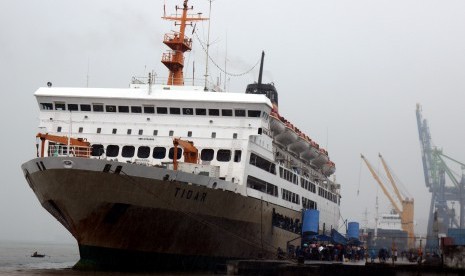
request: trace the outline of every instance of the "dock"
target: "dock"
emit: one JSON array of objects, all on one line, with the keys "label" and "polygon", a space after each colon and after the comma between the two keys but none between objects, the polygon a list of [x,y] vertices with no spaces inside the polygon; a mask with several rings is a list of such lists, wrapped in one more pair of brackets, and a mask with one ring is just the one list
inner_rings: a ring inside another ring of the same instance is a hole
[{"label": "dock", "polygon": [[353,262],[307,261],[300,263],[284,260],[236,260],[230,261],[226,264],[226,275],[275,275],[282,276],[307,275],[311,276],[315,275],[346,276],[360,276],[371,275],[382,276],[415,275],[456,275],[465,276],[465,269],[450,268],[439,265],[428,265],[408,262],[407,260],[400,260],[394,263],[389,262],[383,263],[376,262],[372,263],[364,260]]}]

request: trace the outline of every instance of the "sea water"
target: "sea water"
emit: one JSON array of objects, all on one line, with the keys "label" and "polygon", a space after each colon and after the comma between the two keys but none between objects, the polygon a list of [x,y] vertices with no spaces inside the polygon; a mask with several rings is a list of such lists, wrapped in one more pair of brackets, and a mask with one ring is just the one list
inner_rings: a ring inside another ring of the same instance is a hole
[{"label": "sea water", "polygon": [[[79,259],[79,254],[77,244],[42,243],[32,242],[22,242],[0,241],[0,275],[41,275],[39,274],[33,274],[21,273],[27,271],[50,270],[67,270],[73,266]],[[35,252],[39,254],[45,254],[44,258],[34,258],[30,256]]]},{"label": "sea water", "polygon": [[[210,275],[213,273],[188,273],[184,272],[180,273],[168,273],[164,272],[160,273],[155,272],[151,273],[104,272],[72,270],[73,265],[79,260],[79,253],[77,244],[44,243],[34,242],[22,242],[0,241],[0,276],[12,275],[13,276],[58,276],[62,275],[67,276],[104,276],[117,275],[115,276],[130,275],[138,276],[147,275],[156,275],[160,276],[175,275]],[[42,258],[30,257],[35,252],[42,254],[47,255]]]}]

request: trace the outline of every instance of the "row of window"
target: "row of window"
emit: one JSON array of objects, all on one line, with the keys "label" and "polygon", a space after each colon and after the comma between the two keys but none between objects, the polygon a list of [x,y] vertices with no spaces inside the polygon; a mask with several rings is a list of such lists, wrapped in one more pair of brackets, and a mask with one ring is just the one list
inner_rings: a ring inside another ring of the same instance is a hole
[{"label": "row of window", "polygon": [[[174,132],[173,130],[169,130],[168,136],[172,137],[173,135],[174,137]],[[118,129],[117,128],[113,128],[112,130],[112,134],[116,134],[118,133]],[[83,133],[84,129],[83,127],[79,127],[78,129],[78,133]],[[97,135],[98,134],[102,133],[102,128],[97,128],[96,131]],[[127,129],[126,135],[130,135],[132,134],[132,129]],[[138,131],[138,135],[143,135],[144,131],[143,129],[139,129]],[[57,128],[57,132],[59,133],[63,130],[61,126],[58,126]],[[153,136],[158,136],[158,130],[153,130]],[[192,131],[188,131],[187,133],[187,137],[192,137]],[[211,138],[216,138],[216,132],[212,132],[211,134]],[[237,133],[233,133],[233,139],[237,139]]]},{"label": "row of window", "polygon": [[316,185],[313,183],[304,178],[301,177],[300,179],[301,181],[301,187],[303,187],[305,189],[314,193],[316,193]]},{"label": "row of window", "polygon": [[[120,152],[120,145],[109,145],[105,148],[103,145],[99,144],[92,145],[92,150],[91,155],[95,157],[101,156],[105,153],[107,157],[118,157],[121,152],[121,157],[128,158],[132,158],[135,156],[142,159],[148,158],[151,156],[155,159],[164,159],[166,156],[167,148],[163,147],[156,147],[152,148],[148,146],[139,146],[136,152],[136,147],[131,145],[127,145],[122,147]],[[230,162],[232,155],[231,150],[219,149],[216,154],[216,160],[220,162]],[[209,161],[213,160],[215,151],[212,149],[203,149],[200,154],[201,160],[205,161]],[[234,150],[234,162],[240,162],[242,150]],[[170,147],[168,151],[168,158],[173,160],[174,154],[174,147]],[[178,148],[177,155],[177,160],[181,158],[183,152],[182,148]]]},{"label": "row of window", "polygon": [[[249,163],[261,169],[271,173],[276,174],[275,164],[253,153],[251,153],[250,159]],[[280,177],[294,184],[298,185],[298,175],[282,167],[279,167],[279,173]],[[300,179],[301,187],[306,189],[311,192],[316,193],[316,185],[313,183],[302,177]],[[319,187],[319,195],[325,198],[337,203],[337,196]]]},{"label": "row of window", "polygon": [[273,163],[253,153],[251,153],[249,163],[261,169],[273,174],[276,174],[276,165]]},{"label": "row of window", "polygon": [[[249,175],[247,179],[247,187],[254,189],[259,191],[273,196],[278,197],[278,188],[277,186],[257,178]],[[285,189],[281,188],[282,199],[296,204],[300,204],[299,195]],[[302,196],[302,207],[305,209],[317,209],[317,202],[309,199]],[[319,187],[319,195],[321,193],[327,196],[326,198],[336,203],[337,203],[337,195],[331,193]]]},{"label": "row of window", "polygon": [[280,167],[279,169],[280,177],[288,181],[297,185],[298,185],[298,178],[296,174],[288,170],[283,168],[284,167]]},{"label": "row of window", "polygon": [[114,112],[123,113],[134,113],[157,114],[188,115],[209,116],[224,116],[229,117],[233,116],[238,117],[261,117],[261,110],[229,109],[217,109],[195,108],[164,107],[156,107],[152,105],[136,106],[122,106],[98,104],[67,104],[60,102],[56,102],[54,103],[40,103],[41,110],[58,110],[81,111],[86,111],[116,113]]},{"label": "row of window", "polygon": [[313,201],[302,196],[302,207],[305,209],[317,209],[317,202]]},{"label": "row of window", "polygon": [[299,195],[297,194],[282,188],[282,199],[296,204],[300,204]]},{"label": "row of window", "polygon": [[337,199],[338,197],[337,195],[330,192],[320,187],[318,187],[318,195],[332,201],[332,202],[337,203]]},{"label": "row of window", "polygon": [[278,188],[277,186],[252,176],[248,176],[247,181],[247,187],[254,189],[259,191],[273,196],[278,197]]}]

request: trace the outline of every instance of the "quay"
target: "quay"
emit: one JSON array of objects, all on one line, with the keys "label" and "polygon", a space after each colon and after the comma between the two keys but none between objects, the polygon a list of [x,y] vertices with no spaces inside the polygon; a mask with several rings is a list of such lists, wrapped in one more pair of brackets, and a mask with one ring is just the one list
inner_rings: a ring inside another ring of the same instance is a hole
[{"label": "quay", "polygon": [[398,261],[394,263],[389,262],[383,263],[376,262],[372,263],[363,260],[355,262],[343,262],[313,261],[307,261],[300,263],[284,260],[236,260],[227,262],[225,274],[230,275],[272,275],[283,276],[306,275],[311,276],[315,275],[342,276],[374,276],[392,276],[423,275],[437,275],[460,276],[465,276],[465,269],[452,268],[439,265],[430,265],[413,263],[406,261]]}]

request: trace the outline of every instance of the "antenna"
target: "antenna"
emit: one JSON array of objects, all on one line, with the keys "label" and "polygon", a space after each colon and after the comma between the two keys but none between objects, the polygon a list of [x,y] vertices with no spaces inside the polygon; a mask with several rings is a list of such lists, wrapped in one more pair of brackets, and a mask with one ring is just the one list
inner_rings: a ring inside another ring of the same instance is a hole
[{"label": "antenna", "polygon": [[87,72],[86,83],[86,87],[89,87],[89,78],[90,64],[90,60],[88,57]]},{"label": "antenna", "polygon": [[227,48],[228,44],[227,37],[227,31],[226,33],[226,39],[225,56],[225,62],[224,75],[225,73],[224,82],[224,91],[226,91],[227,83],[227,54],[228,46]]},{"label": "antenna", "polygon": [[205,76],[205,80],[204,91],[206,91],[208,90],[207,85],[208,73],[209,55],[210,38],[211,12],[212,0],[209,0],[209,14],[208,19],[209,17],[208,26],[207,40],[206,49],[206,63]]}]

